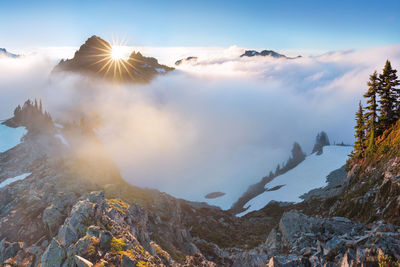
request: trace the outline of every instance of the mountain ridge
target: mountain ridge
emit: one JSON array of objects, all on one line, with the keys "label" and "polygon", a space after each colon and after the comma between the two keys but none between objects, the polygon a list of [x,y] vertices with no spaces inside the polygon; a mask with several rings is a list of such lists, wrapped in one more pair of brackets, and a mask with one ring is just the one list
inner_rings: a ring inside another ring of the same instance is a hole
[{"label": "mountain ridge", "polygon": [[0,57],[2,56],[12,58],[19,58],[20,56],[21,55],[11,53],[4,48],[0,48]]},{"label": "mountain ridge", "polygon": [[259,52],[255,50],[245,50],[245,52],[239,57],[248,57],[261,56],[265,57],[267,56],[275,58],[279,58],[292,59],[300,58],[303,56],[292,57],[288,57],[282,54],[276,52],[272,50],[263,50],[260,52]]}]

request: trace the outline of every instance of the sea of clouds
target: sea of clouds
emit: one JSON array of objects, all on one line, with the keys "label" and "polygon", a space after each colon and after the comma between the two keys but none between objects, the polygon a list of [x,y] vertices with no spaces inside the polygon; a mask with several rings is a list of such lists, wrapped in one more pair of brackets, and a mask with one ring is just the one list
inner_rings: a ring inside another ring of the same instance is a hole
[{"label": "sea of clouds", "polygon": [[400,45],[359,50],[330,52],[319,56],[308,56],[296,59],[278,59],[267,57],[239,57],[244,49],[239,47],[221,48],[142,48],[144,54],[159,57],[162,63],[172,65],[176,60],[189,56],[199,56],[198,61],[181,65],[172,73],[159,77],[147,85],[121,84],[117,85],[69,73],[51,75],[51,70],[57,62],[58,51],[68,51],[61,49],[42,49],[38,52],[18,59],[0,58],[0,119],[10,117],[14,108],[29,98],[40,98],[54,118],[62,120],[78,120],[82,117],[96,117],[100,123],[96,131],[106,146],[112,159],[118,164],[125,179],[135,185],[159,189],[178,197],[205,202],[204,194],[216,191],[226,192],[226,196],[208,201],[227,209],[246,189],[249,185],[258,181],[278,164],[287,159],[293,142],[298,141],[306,152],[310,153],[316,134],[322,130],[327,132],[332,142],[353,143],[354,114],[358,103],[367,88],[366,83],[370,74],[375,70],[380,71],[389,58],[394,68],[400,69]]}]

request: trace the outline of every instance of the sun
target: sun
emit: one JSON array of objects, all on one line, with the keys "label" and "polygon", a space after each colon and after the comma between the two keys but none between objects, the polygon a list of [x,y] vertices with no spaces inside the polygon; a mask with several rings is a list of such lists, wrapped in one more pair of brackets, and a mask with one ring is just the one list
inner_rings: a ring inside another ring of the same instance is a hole
[{"label": "sun", "polygon": [[113,45],[111,51],[111,58],[114,60],[121,60],[126,58],[127,56],[126,50],[124,46]]}]

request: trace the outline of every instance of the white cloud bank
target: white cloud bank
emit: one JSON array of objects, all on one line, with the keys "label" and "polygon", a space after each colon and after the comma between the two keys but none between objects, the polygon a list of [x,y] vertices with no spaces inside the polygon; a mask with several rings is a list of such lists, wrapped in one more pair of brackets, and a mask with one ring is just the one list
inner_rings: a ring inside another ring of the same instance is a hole
[{"label": "white cloud bank", "polygon": [[250,184],[255,182],[288,157],[292,143],[298,141],[306,152],[310,152],[316,133],[321,130],[327,131],[331,141],[353,143],[354,113],[366,87],[367,78],[375,69],[381,71],[386,59],[391,59],[393,67],[400,70],[400,45],[356,51],[344,51],[325,54],[317,57],[308,57],[292,60],[266,58],[262,57],[240,58],[241,48],[199,50],[179,48],[160,48],[158,54],[169,55],[169,62],[182,58],[175,55],[200,57],[196,64],[183,65],[175,72],[158,78],[148,85],[115,85],[98,82],[76,75],[66,74],[48,77],[55,60],[45,60],[40,56],[28,57],[12,61],[1,59],[0,88],[1,95],[0,118],[10,117],[14,107],[29,97],[41,97],[55,118],[63,118],[78,111],[88,115],[95,113],[102,122],[98,130],[111,155],[121,168],[124,178],[133,184],[159,189],[175,196],[192,200],[205,201],[204,195],[214,191],[226,192],[225,196],[209,202],[228,208]]}]

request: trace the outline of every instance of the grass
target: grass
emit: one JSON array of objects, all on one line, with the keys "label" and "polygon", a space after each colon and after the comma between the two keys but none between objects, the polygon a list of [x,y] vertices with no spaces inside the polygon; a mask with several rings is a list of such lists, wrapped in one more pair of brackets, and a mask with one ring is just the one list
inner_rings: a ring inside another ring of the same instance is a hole
[{"label": "grass", "polygon": [[113,199],[106,199],[107,204],[108,204],[114,209],[118,211],[119,213],[124,214],[126,213],[129,208],[129,204],[128,204],[120,199],[115,198]]},{"label": "grass", "polygon": [[110,244],[111,249],[110,247],[111,254],[119,254],[125,250],[127,246],[124,239],[122,238],[117,238],[113,237]]}]

